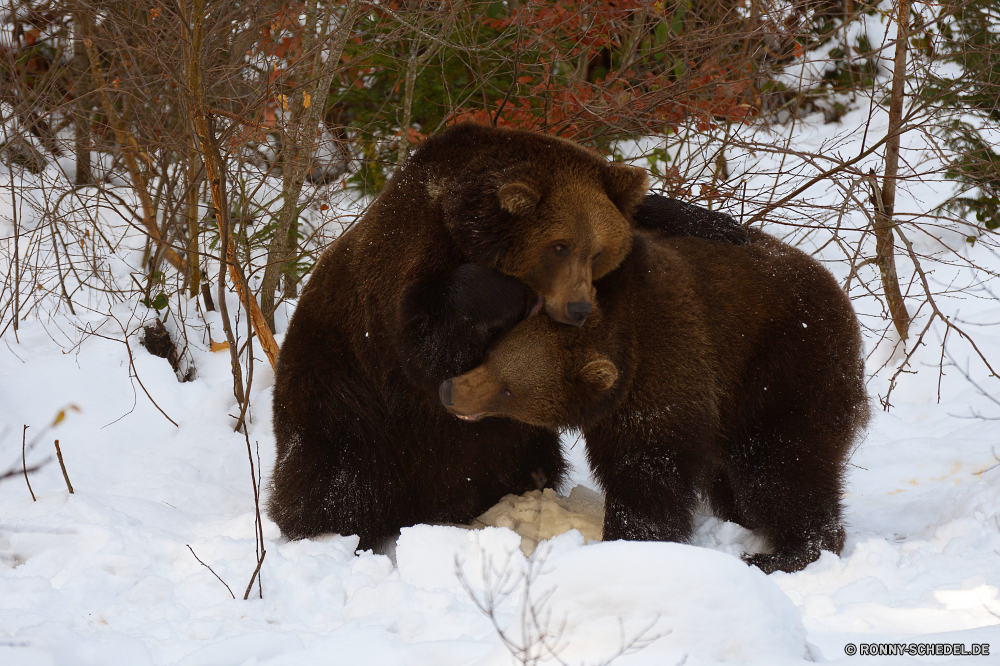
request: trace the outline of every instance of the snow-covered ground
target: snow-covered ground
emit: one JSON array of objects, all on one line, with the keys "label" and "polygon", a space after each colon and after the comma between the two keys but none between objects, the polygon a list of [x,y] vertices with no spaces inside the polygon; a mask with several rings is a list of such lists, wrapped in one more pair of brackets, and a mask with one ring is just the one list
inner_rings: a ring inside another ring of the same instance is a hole
[{"label": "snow-covered ground", "polygon": [[[996,467],[998,385],[956,332],[949,334],[943,377],[939,379],[941,325],[933,327],[891,396],[888,413],[877,405],[902,357],[871,332],[869,367],[875,415],[870,431],[853,456],[847,474],[847,544],[841,557],[827,553],[800,573],[765,575],[737,559],[756,539],[741,527],[699,515],[695,543],[589,543],[575,530],[545,542],[526,560],[517,535],[507,529],[419,525],[402,531],[392,562],[386,555],[356,552],[352,535],[288,543],[265,517],[261,586],[242,599],[257,563],[251,457],[260,459],[265,479],[274,460],[269,408],[273,377],[266,360],[256,364],[248,438],[232,431],[234,403],[228,353],[211,353],[207,327],[188,329],[196,381],[179,384],[165,360],[149,355],[132,335],[129,350],[119,341],[152,314],[132,300],[104,310],[28,318],[0,344],[0,471],[20,469],[22,428],[27,423],[28,466],[51,458],[58,437],[75,494],[70,495],[55,460],[30,477],[34,500],[20,474],[0,482],[0,665],[99,664],[212,666],[344,664],[473,664],[548,663],[553,651],[567,664],[698,664],[779,664],[842,660],[851,664],[1000,663],[1000,467]],[[934,265],[933,285],[973,285],[978,291],[939,297],[938,305],[971,333],[985,356],[1000,368],[1000,304],[967,266]],[[936,644],[988,645],[993,657],[862,656],[870,643]],[[903,215],[931,209],[948,193],[942,183],[926,182],[900,192]],[[836,126],[800,122],[795,145],[816,147],[843,128],[862,125],[867,114],[857,110]],[[1000,258],[982,242],[970,247],[958,232],[947,232],[956,260],[968,258],[996,273]],[[761,188],[778,171],[778,158],[730,156],[730,162]],[[880,307],[855,285],[856,307],[871,331],[883,330]],[[573,482],[592,487],[580,440],[567,434],[566,444],[575,466]],[[840,201],[844,193],[820,185],[805,196]],[[786,161],[789,189],[809,170]],[[932,252],[942,246],[911,233],[917,251]],[[0,193],[0,225],[9,225],[10,197]],[[216,314],[205,315],[217,342],[222,329]],[[870,136],[884,134],[884,119],[876,118]],[[831,268],[843,280],[847,267],[832,261]],[[905,285],[912,269],[900,258]],[[923,329],[927,307],[913,325]],[[840,257],[832,245],[821,256]]]}]

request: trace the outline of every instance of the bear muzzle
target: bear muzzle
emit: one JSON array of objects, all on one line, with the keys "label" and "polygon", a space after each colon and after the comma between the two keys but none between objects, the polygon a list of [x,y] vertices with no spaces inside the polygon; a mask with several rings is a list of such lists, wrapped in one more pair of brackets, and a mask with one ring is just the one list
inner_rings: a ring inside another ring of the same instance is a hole
[{"label": "bear muzzle", "polygon": [[588,317],[593,311],[593,306],[591,302],[586,300],[566,301],[560,306],[557,301],[546,299],[544,306],[545,311],[549,318],[556,322],[563,324],[568,324],[574,326],[582,326]]},{"label": "bear muzzle", "polygon": [[582,301],[567,303],[566,309],[569,319],[566,323],[578,326],[582,325],[590,314],[593,308],[591,303]]},{"label": "bear muzzle", "polygon": [[[488,414],[482,409],[483,405],[478,405],[476,399],[468,394],[469,390],[468,381],[462,382],[468,379],[468,375],[444,380],[439,387],[439,397],[443,406],[457,418],[468,421],[476,421]],[[456,378],[459,382],[459,388],[456,393],[455,384]],[[455,401],[456,395],[460,404],[456,405]]]}]

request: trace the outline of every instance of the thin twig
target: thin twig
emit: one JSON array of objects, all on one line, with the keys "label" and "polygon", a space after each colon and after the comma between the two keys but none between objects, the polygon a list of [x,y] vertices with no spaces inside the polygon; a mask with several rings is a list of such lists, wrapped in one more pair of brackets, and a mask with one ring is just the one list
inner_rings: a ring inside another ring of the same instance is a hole
[{"label": "thin twig", "polygon": [[75,494],[66,469],[60,447],[58,438],[54,443],[58,461],[68,489],[69,494]]},{"label": "thin twig", "polygon": [[504,108],[507,104],[511,94],[517,85],[519,76],[521,39],[521,21],[519,18],[517,37],[515,42],[514,69],[511,84],[492,118],[492,126],[497,127],[498,120]]},{"label": "thin twig", "polygon": [[944,315],[939,309],[934,299],[925,273],[913,248],[911,243],[898,226],[895,231],[904,244],[924,288],[925,294],[934,314],[945,324],[948,329],[952,329],[968,341],[993,377],[1000,377],[971,337],[951,321],[950,317]]},{"label": "thin twig", "polygon": [[244,125],[271,132],[276,132],[285,133],[279,128],[273,127],[248,119],[244,117],[220,108],[212,107],[207,110],[209,115],[217,115],[225,117]]},{"label": "thin twig", "polygon": [[852,166],[874,152],[896,135],[904,133],[913,127],[912,125],[900,126],[896,133],[888,133],[880,140],[866,150],[861,152],[858,156],[840,164],[811,178],[793,191],[776,202],[767,205],[745,222],[743,226],[749,226],[765,217],[768,213],[783,206],[794,199],[800,194],[818,183]]},{"label": "thin twig", "polygon": [[[247,600],[248,598],[254,582],[259,574],[264,558],[266,554],[266,551],[262,551],[262,552],[247,588],[244,596],[244,600]],[[262,590],[260,594],[262,599]]]},{"label": "thin twig", "polygon": [[156,409],[171,423],[176,427],[179,427],[178,423],[173,420],[156,402],[152,397],[142,382],[135,367],[133,354],[128,341],[128,334],[124,327],[116,320],[123,333],[123,341],[126,347],[127,352],[129,356],[130,368],[131,373],[139,383],[142,389]]},{"label": "thin twig", "polygon": [[193,549],[190,545],[186,544],[186,546],[190,551],[195,558],[201,565],[205,567],[224,585],[229,592],[232,598],[235,599],[235,595],[233,593],[231,589],[219,575],[208,565],[201,560],[196,554]]},{"label": "thin twig", "polygon": [[[266,554],[264,543],[263,528],[260,510],[260,497],[257,471],[255,467],[252,449],[250,445],[247,429],[243,428],[249,458],[252,484],[254,493],[255,515],[255,534],[257,557],[257,564],[248,585],[243,599],[247,600],[255,580],[258,581],[259,597],[262,598],[262,587],[259,577],[260,570]],[[251,366],[253,361],[251,348],[250,359]]]},{"label": "thin twig", "polygon": [[30,484],[28,477],[28,472],[26,464],[26,431],[29,426],[25,424],[23,427],[22,436],[22,467],[25,480],[33,501],[37,501]]},{"label": "thin twig", "polygon": [[[49,462],[51,461],[51,456],[41,462],[26,468],[26,472],[29,474],[36,472]],[[0,481],[3,481],[16,475],[17,471],[16,466],[0,475]]]}]

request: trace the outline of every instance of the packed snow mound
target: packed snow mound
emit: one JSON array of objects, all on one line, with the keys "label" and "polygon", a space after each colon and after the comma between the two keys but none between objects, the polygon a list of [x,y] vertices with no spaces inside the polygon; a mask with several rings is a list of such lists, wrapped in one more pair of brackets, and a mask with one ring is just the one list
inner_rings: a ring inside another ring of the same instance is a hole
[{"label": "packed snow mound", "polygon": [[490,526],[510,529],[520,536],[520,548],[525,556],[530,556],[540,542],[565,533],[572,529],[578,530],[588,542],[601,540],[604,516],[604,496],[588,487],[578,485],[572,489],[568,497],[560,495],[552,489],[531,491],[522,495],[507,495],[474,522],[472,527],[477,528]]},{"label": "packed snow mound", "polygon": [[[403,529],[396,550],[400,578],[404,583],[429,592],[447,592],[470,598],[488,614],[493,613],[509,645],[497,644],[479,666],[512,664],[511,647],[547,662],[555,653],[562,663],[603,663],[621,653],[621,664],[679,664],[715,664],[719,663],[764,664],[801,663],[812,658],[798,609],[770,578],[731,555],[683,544],[652,542],[607,542],[584,546],[584,536],[572,530],[540,545],[529,559],[523,555],[516,535],[508,530],[489,527],[475,532],[447,526],[419,526]],[[522,497],[555,506],[570,499],[538,492]]]},{"label": "packed snow mound", "polygon": [[[761,571],[728,554],[679,543],[616,541],[569,549],[563,543],[581,544],[580,537],[572,533],[552,541],[551,550],[536,567],[540,574],[531,584],[530,600],[523,601],[515,618],[534,614],[547,619],[548,630],[564,626],[573,638],[559,655],[564,663],[600,663],[616,654],[609,646],[627,647],[632,640],[638,650],[615,664],[704,664],[729,663],[774,665],[812,660],[800,614],[788,597]],[[511,623],[514,632],[526,626],[530,635],[532,623]]]}]

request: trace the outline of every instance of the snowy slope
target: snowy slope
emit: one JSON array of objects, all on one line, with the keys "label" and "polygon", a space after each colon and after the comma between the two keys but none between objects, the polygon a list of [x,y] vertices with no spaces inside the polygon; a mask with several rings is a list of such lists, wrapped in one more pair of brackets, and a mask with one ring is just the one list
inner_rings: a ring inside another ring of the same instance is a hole
[{"label": "snowy slope", "polygon": [[[0,482],[0,665],[99,664],[240,666],[246,664],[518,664],[509,648],[529,647],[525,660],[557,652],[565,663],[616,664],[785,664],[831,660],[854,664],[993,663],[989,657],[847,657],[844,645],[889,642],[987,644],[1000,655],[1000,467],[996,467],[998,389],[967,344],[951,333],[938,402],[941,326],[935,326],[891,397],[890,412],[879,409],[847,472],[847,545],[841,557],[827,553],[801,573],[764,575],[736,558],[757,541],[743,528],[700,515],[694,545],[658,543],[591,543],[574,531],[544,543],[529,561],[520,553],[518,536],[507,529],[418,526],[403,530],[396,549],[397,566],[383,555],[353,553],[357,540],[349,536],[288,543],[266,518],[262,590],[242,599],[256,563],[250,449],[268,474],[274,453],[269,404],[273,377],[266,361],[256,364],[248,439],[232,431],[235,408],[227,353],[210,353],[207,331],[188,331],[198,379],[181,385],[165,361],[147,354],[134,334],[148,312],[133,301],[101,312],[28,318],[0,344],[0,472],[20,463],[22,425],[28,424],[29,466],[50,457],[58,437],[75,494],[69,496],[59,466],[52,461],[31,477],[35,502],[20,475]],[[978,296],[941,296],[938,306],[963,321],[988,359],[1000,359],[1000,303],[982,290]],[[855,292],[857,310],[869,327],[871,395],[884,395],[900,358],[878,336],[882,312],[874,300]],[[946,194],[946,184],[928,182],[901,193],[900,211],[928,210]],[[750,178],[773,179],[778,165],[767,156],[731,155]],[[1000,260],[988,246],[956,243],[955,252],[997,272]],[[975,283],[967,268],[938,265],[932,278],[938,284]],[[835,128],[804,122],[796,142],[826,142]],[[575,482],[590,484],[581,441],[570,448]],[[789,190],[809,170],[786,162]],[[807,196],[836,200],[841,194],[820,188]],[[843,126],[861,126],[865,113],[845,117]],[[913,241],[929,253],[937,242],[929,237]],[[117,320],[128,332],[135,373]],[[831,270],[845,279],[845,265],[831,261]],[[188,545],[233,591],[196,560]],[[62,409],[67,415],[56,427],[46,428]],[[884,120],[877,119],[870,132],[884,132]],[[222,327],[209,317],[216,340]],[[108,337],[82,334],[87,327]]]}]

